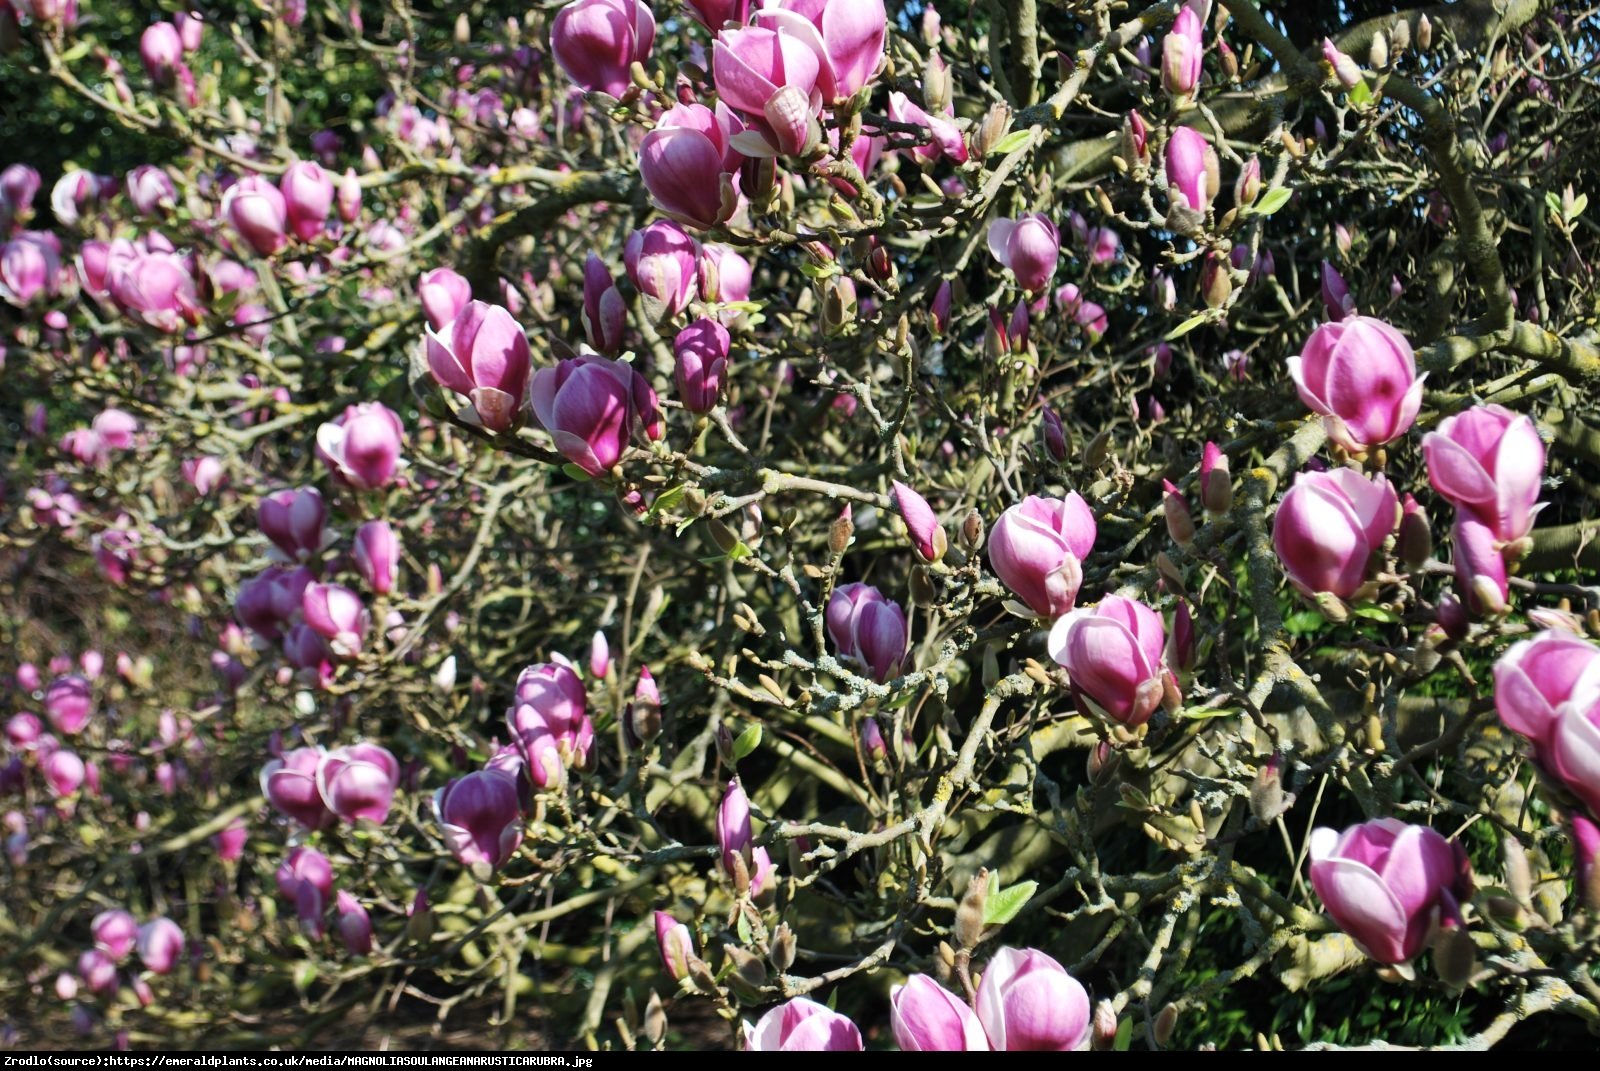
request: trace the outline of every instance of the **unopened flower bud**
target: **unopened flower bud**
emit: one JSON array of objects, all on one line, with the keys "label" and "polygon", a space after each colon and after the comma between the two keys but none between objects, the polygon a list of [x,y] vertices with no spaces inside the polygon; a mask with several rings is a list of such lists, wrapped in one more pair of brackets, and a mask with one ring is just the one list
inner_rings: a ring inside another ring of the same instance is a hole
[{"label": "unopened flower bud", "polygon": [[972,876],[957,909],[954,930],[954,935],[959,947],[969,950],[976,947],[981,939],[984,928],[984,917],[989,885],[989,872],[985,867]]},{"label": "unopened flower bud", "polygon": [[1157,1015],[1152,1027],[1152,1036],[1158,1045],[1165,1046],[1170,1040],[1176,1025],[1178,1016],[1178,1010],[1176,1005],[1168,1002]]},{"label": "unopened flower bud", "polygon": [[1419,568],[1431,557],[1433,547],[1430,527],[1425,513],[1412,495],[1406,494],[1404,501],[1396,549],[1401,560],[1412,569]]},{"label": "unopened flower bud", "polygon": [[1426,51],[1431,48],[1432,38],[1432,26],[1431,21],[1427,15],[1423,13],[1418,20],[1416,31],[1416,40],[1419,50]]},{"label": "unopened flower bud", "polygon": [[787,922],[783,922],[774,930],[770,944],[770,959],[775,969],[781,974],[786,973],[793,964],[796,956],[797,944],[795,936]]},{"label": "unopened flower bud", "polygon": [[985,537],[985,526],[983,518],[976,509],[971,509],[964,518],[960,530],[962,545],[967,552],[976,553],[983,545]]},{"label": "unopened flower bud", "polygon": [[1187,501],[1177,487],[1167,480],[1163,480],[1163,509],[1168,532],[1174,542],[1181,546],[1186,547],[1192,544],[1195,534],[1195,527]]},{"label": "unopened flower bud", "polygon": [[1276,751],[1259,769],[1250,789],[1250,805],[1253,814],[1262,825],[1269,824],[1285,811],[1288,804],[1282,785],[1283,755]]},{"label": "unopened flower bud", "polygon": [[1101,1000],[1096,1005],[1093,1013],[1091,1043],[1093,1049],[1097,1051],[1108,1051],[1113,1048],[1118,1028],[1118,1018],[1113,1004],[1108,1000]]},{"label": "unopened flower bud", "polygon": [[835,556],[842,555],[850,544],[854,530],[851,506],[847,503],[830,526],[829,535],[829,551]]}]

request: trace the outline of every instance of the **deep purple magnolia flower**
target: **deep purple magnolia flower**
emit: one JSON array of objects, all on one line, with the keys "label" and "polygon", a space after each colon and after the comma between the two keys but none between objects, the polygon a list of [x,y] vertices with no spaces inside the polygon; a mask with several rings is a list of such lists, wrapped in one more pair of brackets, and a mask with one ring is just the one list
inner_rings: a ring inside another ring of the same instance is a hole
[{"label": "deep purple magnolia flower", "polygon": [[836,586],[824,613],[827,630],[841,657],[854,660],[870,669],[875,680],[882,682],[896,675],[906,654],[907,632],[904,610],[897,604],[888,600],[874,587],[861,583]]},{"label": "deep purple magnolia flower", "polygon": [[496,869],[514,855],[522,840],[521,798],[515,774],[496,768],[488,768],[452,781],[434,795],[434,807],[448,846],[455,857],[466,866],[482,865]]}]

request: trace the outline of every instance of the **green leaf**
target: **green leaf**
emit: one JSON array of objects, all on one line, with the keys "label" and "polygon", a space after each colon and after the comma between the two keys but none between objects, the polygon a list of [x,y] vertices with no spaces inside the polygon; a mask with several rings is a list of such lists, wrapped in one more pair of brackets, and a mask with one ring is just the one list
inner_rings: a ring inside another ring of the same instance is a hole
[{"label": "green leaf", "polygon": [[799,265],[802,274],[811,279],[824,279],[836,275],[841,274],[842,270],[837,262],[829,262],[822,264],[813,263],[808,261]]},{"label": "green leaf", "polygon": [[687,490],[687,484],[680,484],[669,488],[657,496],[646,515],[646,522],[653,520],[661,511],[673,508],[683,499]]},{"label": "green leaf", "polygon": [[1179,716],[1187,720],[1206,720],[1231,716],[1240,712],[1238,708],[1185,708],[1180,711]]},{"label": "green leaf", "polygon": [[755,751],[762,741],[762,726],[758,723],[754,723],[741,732],[734,742],[733,751],[736,760],[742,760]]},{"label": "green leaf", "polygon": [[740,939],[740,943],[747,946],[752,943],[753,937],[747,914],[742,910],[738,912],[736,929]]},{"label": "green leaf", "polygon": [[1133,1027],[1133,1018],[1129,1016],[1124,1016],[1119,1023],[1113,1044],[1113,1051],[1125,1052],[1130,1050]]},{"label": "green leaf", "polygon": [[1250,209],[1250,214],[1265,216],[1271,216],[1286,205],[1294,193],[1287,187],[1279,186],[1267,190]]},{"label": "green leaf", "polygon": [[1292,635],[1305,635],[1318,631],[1326,624],[1326,620],[1321,614],[1314,610],[1302,610],[1290,615],[1285,620],[1285,629]]},{"label": "green leaf", "polygon": [[991,893],[985,902],[984,925],[1002,925],[1012,920],[1037,891],[1038,881],[1028,881],[1013,885],[996,894],[991,883]]},{"label": "green leaf", "polygon": [[1029,141],[1032,134],[1031,127],[1013,131],[1000,140],[989,152],[989,156],[1004,156],[1024,147]]},{"label": "green leaf", "polygon": [[1185,335],[1208,320],[1208,314],[1200,314],[1191,317],[1181,323],[1165,336],[1165,340],[1170,342]]},{"label": "green leaf", "polygon": [[1371,603],[1359,603],[1351,607],[1352,612],[1358,616],[1364,618],[1392,624],[1400,622],[1402,617],[1394,611]]},{"label": "green leaf", "polygon": [[571,478],[581,483],[585,483],[591,481],[591,476],[585,471],[573,463],[568,462],[561,466],[563,472]]},{"label": "green leaf", "polygon": [[1573,199],[1572,209],[1569,217],[1568,222],[1576,221],[1584,212],[1587,206],[1588,198],[1586,194],[1579,194]]},{"label": "green leaf", "polygon": [[1360,107],[1370,103],[1373,99],[1373,93],[1371,85],[1364,79],[1348,91],[1349,100],[1353,106]]},{"label": "green leaf", "polygon": [[1563,218],[1562,202],[1560,196],[1556,193],[1551,191],[1547,191],[1544,196],[1546,206],[1551,215],[1559,219]]}]

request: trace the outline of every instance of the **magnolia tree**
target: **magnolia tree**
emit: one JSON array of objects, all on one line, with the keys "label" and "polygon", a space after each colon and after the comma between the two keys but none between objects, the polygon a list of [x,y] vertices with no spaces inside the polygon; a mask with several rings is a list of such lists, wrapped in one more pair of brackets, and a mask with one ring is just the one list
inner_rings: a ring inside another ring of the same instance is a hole
[{"label": "magnolia tree", "polygon": [[1016,1],[943,12],[918,0],[578,0],[559,6],[224,3],[154,21],[69,0],[0,0],[0,43],[13,95],[79,118],[58,137],[0,142],[0,210],[5,688],[0,980],[7,1036],[24,1044],[169,1045],[491,1044],[778,1049],[1048,1049],[1579,1042],[1600,1020],[1600,608],[1592,492],[1600,482],[1592,222],[1600,26],[1565,3],[1475,0],[1400,11],[1378,3]]}]

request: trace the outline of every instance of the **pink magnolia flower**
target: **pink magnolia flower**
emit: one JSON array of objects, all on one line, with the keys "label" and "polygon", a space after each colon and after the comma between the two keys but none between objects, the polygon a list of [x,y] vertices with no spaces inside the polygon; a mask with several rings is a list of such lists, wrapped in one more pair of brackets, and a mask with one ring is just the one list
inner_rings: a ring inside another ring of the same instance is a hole
[{"label": "pink magnolia flower", "polygon": [[302,609],[306,625],[329,641],[332,652],[339,657],[351,657],[361,652],[366,634],[370,626],[370,615],[357,593],[341,585],[328,583],[310,583],[305,588],[302,600]]},{"label": "pink magnolia flower", "polygon": [[977,994],[976,1011],[994,1051],[1073,1051],[1088,1048],[1091,1031],[1091,1011],[1088,996],[1082,985],[1052,958],[1036,949],[999,948],[984,969]]},{"label": "pink magnolia flower", "polygon": [[989,1051],[990,1045],[978,1017],[966,1003],[928,975],[912,975],[903,985],[893,987],[890,992],[891,1012],[891,1028],[901,1051]]},{"label": "pink magnolia flower", "polygon": [[35,297],[55,295],[60,272],[59,241],[47,233],[23,231],[0,246],[0,298],[18,307],[27,306]]},{"label": "pink magnolia flower", "polygon": [[1175,209],[1185,210],[1197,217],[1204,215],[1217,191],[1219,180],[1219,167],[1215,151],[1200,132],[1190,127],[1182,126],[1175,130],[1168,140],[1165,152],[1165,170],[1170,198]]},{"label": "pink magnolia flower", "polygon": [[705,229],[727,221],[737,209],[740,197],[734,180],[743,158],[733,147],[732,139],[745,128],[729,108],[719,102],[715,111],[698,103],[680,104],[666,110],[641,143],[639,151],[640,174],[652,201],[662,212],[690,226]]},{"label": "pink magnolia flower", "polygon": [[[816,120],[825,92],[834,88],[831,70],[824,71],[824,62],[816,47],[816,30],[804,19],[789,13],[772,17],[764,24],[719,31],[713,46],[712,73],[720,101],[745,116],[752,128],[752,136],[736,136],[733,143],[748,155],[800,155],[815,145],[822,135]],[[803,25],[809,34],[797,30]]]},{"label": "pink magnolia flower", "polygon": [[1425,375],[1417,377],[1412,347],[1398,331],[1383,321],[1363,316],[1352,316],[1321,325],[1310,335],[1300,356],[1288,358],[1288,367],[1302,401],[1323,417],[1331,439],[1351,452],[1360,452],[1402,436],[1414,424],[1421,402]]},{"label": "pink magnolia flower", "polygon": [[831,595],[825,611],[826,628],[840,656],[857,662],[870,670],[875,680],[881,683],[897,673],[906,655],[907,631],[904,610],[897,604],[888,600],[874,587],[861,583],[839,585]]},{"label": "pink magnolia flower", "polygon": [[178,925],[165,917],[158,917],[140,927],[137,940],[137,950],[140,958],[147,969],[158,975],[168,974],[179,964],[186,948],[184,935]]},{"label": "pink magnolia flower", "polygon": [[685,0],[685,4],[692,16],[703,25],[715,33],[728,23],[743,24],[748,17],[751,0]]},{"label": "pink magnolia flower", "polygon": [[157,22],[147,27],[141,36],[139,44],[140,59],[150,80],[159,87],[171,86],[176,78],[176,67],[182,63],[183,47],[177,28],[169,22]]},{"label": "pink magnolia flower", "polygon": [[[968,158],[968,149],[960,131],[948,117],[931,115],[901,92],[891,92],[888,110],[889,117],[893,122],[924,126],[928,132],[927,141],[909,150],[913,156],[925,163],[932,163],[945,156],[955,163],[965,163]],[[953,110],[947,110],[947,115],[953,116]]]},{"label": "pink magnolia flower", "polygon": [[662,433],[657,396],[643,376],[626,363],[597,357],[580,357],[561,361],[556,368],[542,369],[533,376],[529,399],[538,423],[551,435],[556,447],[569,461],[593,477],[604,476],[620,460],[635,426],[641,426],[649,439],[658,440]]},{"label": "pink magnolia flower", "polygon": [[265,536],[291,561],[304,561],[319,551],[323,545],[327,508],[322,496],[315,488],[307,487],[296,490],[286,489],[274,492],[261,500],[257,510],[258,525]]},{"label": "pink magnolia flower", "polygon": [[418,284],[418,293],[430,329],[440,331],[453,321],[472,300],[470,283],[462,276],[449,267],[441,267],[430,270],[421,277]]},{"label": "pink magnolia flower", "polygon": [[885,52],[887,15],[882,0],[781,0],[776,4],[770,4],[755,15],[755,25],[778,29],[805,41],[817,54],[819,61],[818,85],[826,103],[841,101],[854,95],[870,81],[882,63]]},{"label": "pink magnolia flower", "polygon": [[850,1019],[806,998],[798,997],[768,1011],[756,1024],[744,1023],[744,1042],[746,1051],[765,1052],[862,1051],[863,1045],[859,1030]]},{"label": "pink magnolia flower", "polygon": [[722,868],[726,874],[733,875],[740,864],[748,875],[752,857],[752,841],[753,837],[748,797],[737,780],[730,780],[718,810],[716,832]]},{"label": "pink magnolia flower", "polygon": [[271,256],[284,248],[288,239],[288,211],[283,192],[262,176],[251,175],[240,179],[229,188],[222,201],[222,211],[245,244],[262,256]]},{"label": "pink magnolia flower", "polygon": [[516,425],[530,374],[530,349],[523,328],[505,308],[474,300],[461,309],[455,319],[437,331],[431,326],[426,329],[426,351],[430,370],[439,384],[469,399],[479,422],[490,431],[503,432]]},{"label": "pink magnolia flower", "polygon": [[347,952],[354,956],[364,956],[371,952],[373,945],[373,930],[369,914],[363,905],[350,893],[341,890],[336,895],[335,908],[337,916],[336,931]]},{"label": "pink magnolia flower", "polygon": [[943,557],[948,547],[947,536],[926,499],[910,487],[896,480],[892,483],[895,505],[905,523],[917,554],[926,562],[936,562]]},{"label": "pink magnolia flower", "polygon": [[672,915],[663,911],[655,911],[654,918],[659,951],[665,971],[675,982],[689,975],[689,962],[696,956],[692,935],[687,925],[677,921]]},{"label": "pink magnolia flower", "polygon": [[364,523],[358,530],[354,542],[354,557],[358,571],[369,588],[376,594],[385,595],[393,590],[400,557],[400,543],[394,529],[387,521],[374,520]]},{"label": "pink magnolia flower", "polygon": [[1368,479],[1352,469],[1340,468],[1322,472],[1301,472],[1281,502],[1273,526],[1273,544],[1292,584],[1306,595],[1328,592],[1342,599],[1351,598],[1366,580],[1370,560],[1399,523],[1399,499],[1383,475]]},{"label": "pink magnolia flower", "polygon": [[434,807],[448,847],[459,862],[470,867],[481,865],[491,870],[496,869],[514,855],[522,840],[521,799],[515,775],[502,769],[488,768],[452,781],[434,794]]},{"label": "pink magnolia flower", "polygon": [[1200,82],[1203,57],[1203,29],[1200,19],[1192,8],[1186,7],[1181,9],[1171,29],[1163,41],[1161,76],[1163,89],[1178,100],[1191,99]]},{"label": "pink magnolia flower", "polygon": [[1600,816],[1600,648],[1578,636],[1559,630],[1545,632],[1510,647],[1494,666],[1496,708],[1503,725],[1530,740],[1538,766],[1579,798],[1596,816]]},{"label": "pink magnolia flower", "polygon": [[727,365],[731,340],[727,329],[718,321],[703,317],[679,332],[674,341],[674,372],[679,400],[686,410],[699,414],[708,413],[716,406]]},{"label": "pink magnolia flower", "polygon": [[349,823],[362,819],[380,824],[386,820],[400,777],[399,763],[387,749],[373,743],[360,743],[352,746],[340,748],[321,756],[314,773],[317,789],[329,811]]},{"label": "pink magnolia flower", "polygon": [[125,910],[113,909],[98,913],[91,922],[91,933],[96,947],[116,961],[122,961],[135,949],[139,928],[133,916]]},{"label": "pink magnolia flower", "polygon": [[93,691],[88,681],[83,676],[70,675],[55,678],[46,689],[43,703],[46,716],[54,730],[64,736],[76,735],[85,728],[94,711]]},{"label": "pink magnolia flower", "polygon": [[1074,697],[1082,705],[1086,700],[1112,719],[1130,727],[1144,724],[1161,704],[1169,675],[1164,662],[1166,639],[1161,616],[1140,602],[1118,596],[1108,596],[1095,606],[1078,609],[1057,620],[1046,642],[1052,658],[1068,670]]},{"label": "pink magnolia flower", "polygon": [[551,51],[560,67],[576,85],[587,91],[598,91],[620,98],[631,87],[631,64],[650,58],[656,31],[656,23],[650,7],[641,0],[575,0],[558,11],[551,30]]},{"label": "pink magnolia flower", "polygon": [[585,263],[582,320],[586,337],[593,348],[603,354],[614,355],[622,349],[627,314],[626,305],[605,263],[595,253],[590,253]]},{"label": "pink magnolia flower", "polygon": [[1027,213],[1016,219],[997,219],[991,224],[988,234],[988,245],[991,253],[998,262],[1012,271],[1024,290],[1035,293],[1045,290],[1055,272],[1060,252],[1060,238],[1056,225],[1042,213]]},{"label": "pink magnolia flower", "polygon": [[316,441],[317,454],[331,471],[355,488],[363,490],[378,489],[389,485],[403,464],[400,456],[404,439],[404,428],[398,415],[380,402],[369,402],[350,406],[334,421],[319,425]]},{"label": "pink magnolia flower", "polygon": [[514,704],[507,714],[508,727],[526,760],[530,777],[542,788],[558,787],[562,782],[564,769],[588,767],[595,734],[593,723],[587,713],[584,687],[576,672],[564,662],[530,664],[518,676]]},{"label": "pink magnolia flower", "polygon": [[1477,614],[1498,614],[1508,606],[1510,596],[1508,563],[1501,543],[1493,529],[1468,512],[1458,510],[1452,528],[1453,562],[1458,584],[1468,609]]},{"label": "pink magnolia flower", "polygon": [[177,204],[177,194],[175,186],[169,174],[163,169],[154,165],[140,165],[128,173],[125,180],[127,194],[140,216],[157,219]]},{"label": "pink magnolia flower", "polygon": [[1092,548],[1096,537],[1096,524],[1088,505],[1075,491],[1062,500],[1032,496],[1006,510],[996,522],[989,537],[989,559],[996,576],[1031,610],[1042,617],[1057,617],[1072,610],[1082,579],[1082,563]]},{"label": "pink magnolia flower", "polygon": [[184,259],[172,253],[156,252],[143,253],[126,244],[120,248],[113,242],[103,279],[111,298],[124,312],[137,317],[150,326],[169,333],[178,331],[185,323],[194,324],[200,320],[203,309],[197,294],[195,281]]},{"label": "pink magnolia flower", "polygon": [[1531,419],[1497,405],[1478,406],[1445,419],[1436,430],[1424,436],[1422,445],[1432,487],[1456,507],[1469,513],[1493,530],[1497,539],[1508,544],[1524,538],[1532,530],[1545,462],[1545,447]]},{"label": "pink magnolia flower", "polygon": [[260,773],[261,792],[276,811],[309,830],[318,830],[332,823],[335,817],[328,809],[317,783],[317,774],[323,755],[322,748],[306,747],[289,751],[265,764]]},{"label": "pink magnolia flower", "polygon": [[1460,920],[1459,903],[1473,891],[1470,868],[1462,848],[1429,828],[1383,818],[1350,827],[1341,834],[1330,828],[1314,829],[1310,842],[1310,874],[1313,887],[1334,920],[1371,958],[1381,963],[1396,964],[1410,960],[1424,948],[1435,926],[1445,920]]},{"label": "pink magnolia flower", "polygon": [[302,241],[311,241],[322,235],[337,192],[333,179],[315,161],[297,161],[288,166],[280,180],[279,186],[285,205],[288,230]]},{"label": "pink magnolia flower", "polygon": [[70,796],[82,786],[87,775],[87,769],[83,760],[74,752],[64,748],[59,748],[49,752],[40,760],[40,771],[53,795],[59,798]]},{"label": "pink magnolia flower", "polygon": [[639,292],[648,318],[654,323],[681,313],[696,295],[698,244],[675,222],[659,220],[640,230],[634,231],[626,242],[624,256],[627,273]]},{"label": "pink magnolia flower", "polygon": [[299,846],[293,848],[275,873],[275,881],[281,896],[295,904],[297,916],[308,935],[319,940],[324,934],[324,917],[328,899],[333,893],[333,876],[331,863],[322,853],[313,848]]}]

